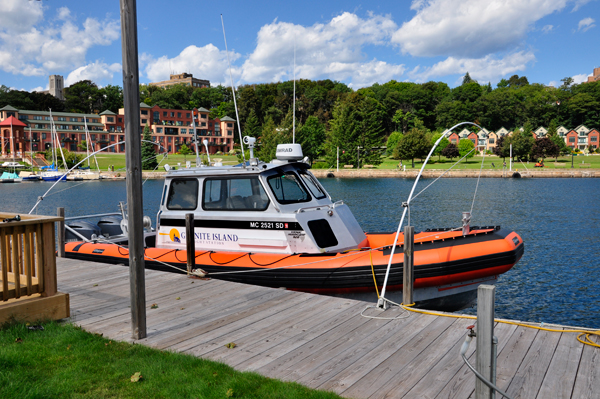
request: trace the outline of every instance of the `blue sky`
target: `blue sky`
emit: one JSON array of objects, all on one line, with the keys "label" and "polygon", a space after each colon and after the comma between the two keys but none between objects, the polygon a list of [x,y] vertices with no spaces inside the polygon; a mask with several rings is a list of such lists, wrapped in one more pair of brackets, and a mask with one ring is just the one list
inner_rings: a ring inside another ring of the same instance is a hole
[{"label": "blue sky", "polygon": [[[167,80],[170,72],[191,72],[196,77],[210,80],[213,85],[230,83],[220,14],[224,19],[235,85],[283,81],[293,79],[294,47],[296,47],[296,78],[339,80],[356,89],[391,80],[416,82],[443,81],[453,87],[458,85],[466,72],[481,83],[490,81],[494,87],[500,79],[514,75],[525,76],[532,82],[558,86],[562,78],[573,77],[576,82],[584,81],[600,63],[598,36],[600,17],[600,0],[431,0],[358,2],[353,0],[311,1],[243,1],[137,0],[140,83]],[[0,5],[0,83],[12,88],[29,91],[47,89],[49,74],[63,75],[67,85],[89,78],[100,86],[110,84],[122,86],[119,1],[29,0],[3,0]]]}]

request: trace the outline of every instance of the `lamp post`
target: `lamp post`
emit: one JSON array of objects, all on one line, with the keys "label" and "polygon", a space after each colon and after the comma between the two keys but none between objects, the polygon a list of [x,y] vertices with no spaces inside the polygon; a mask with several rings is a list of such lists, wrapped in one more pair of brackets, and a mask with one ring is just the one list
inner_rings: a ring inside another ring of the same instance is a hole
[{"label": "lamp post", "polygon": [[572,163],[571,168],[574,168],[573,161],[574,157],[574,153],[572,152],[571,151],[572,159]]},{"label": "lamp post", "polygon": [[358,160],[357,161],[357,169],[360,169],[360,149],[364,147],[358,146],[357,149]]}]

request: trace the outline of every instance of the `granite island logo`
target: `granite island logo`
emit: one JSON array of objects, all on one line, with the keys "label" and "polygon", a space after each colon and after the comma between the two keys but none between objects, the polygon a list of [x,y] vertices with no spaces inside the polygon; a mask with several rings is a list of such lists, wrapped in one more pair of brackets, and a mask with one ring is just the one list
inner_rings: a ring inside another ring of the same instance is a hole
[{"label": "granite island logo", "polygon": [[159,235],[168,236],[171,240],[173,242],[181,243],[181,237],[179,231],[176,229],[171,229],[169,233],[159,233]]}]

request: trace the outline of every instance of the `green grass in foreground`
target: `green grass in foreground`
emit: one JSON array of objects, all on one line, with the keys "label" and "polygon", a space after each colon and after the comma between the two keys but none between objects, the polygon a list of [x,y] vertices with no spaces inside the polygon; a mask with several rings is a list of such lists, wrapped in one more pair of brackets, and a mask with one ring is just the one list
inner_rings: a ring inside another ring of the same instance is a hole
[{"label": "green grass in foreground", "polygon": [[[155,350],[139,345],[112,341],[84,331],[70,324],[50,322],[42,324],[45,331],[29,330],[27,325],[18,323],[7,324],[0,328],[0,398],[7,398],[156,398],[340,398],[333,393],[312,390],[295,383],[287,383],[263,377],[255,373],[238,372],[225,365],[185,355]],[[132,382],[131,377],[139,371],[143,378],[137,382]]]}]

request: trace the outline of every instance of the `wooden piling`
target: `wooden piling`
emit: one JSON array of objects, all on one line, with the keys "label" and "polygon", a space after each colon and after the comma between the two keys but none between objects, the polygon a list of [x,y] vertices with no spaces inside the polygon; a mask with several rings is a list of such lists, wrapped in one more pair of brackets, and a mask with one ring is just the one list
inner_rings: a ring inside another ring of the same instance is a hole
[{"label": "wooden piling", "polygon": [[403,274],[403,304],[408,305],[413,304],[414,265],[414,226],[404,226],[404,251]]},{"label": "wooden piling", "polygon": [[123,96],[125,113],[126,159],[127,174],[126,183],[128,210],[128,236],[129,257],[132,334],[133,339],[142,339],[147,337],[145,299],[145,276],[143,220],[142,169],[141,157],[139,79],[136,0],[120,0],[123,82]]},{"label": "wooden piling", "polygon": [[187,260],[187,271],[188,275],[191,274],[192,270],[195,265],[195,250],[194,227],[194,213],[187,213],[185,217],[186,223],[186,238]]},{"label": "wooden piling", "polygon": [[65,211],[63,207],[59,207],[57,210],[57,216],[63,218],[61,221],[57,222],[57,230],[58,251],[57,256],[63,258],[65,257],[65,224],[64,219],[65,215]]},{"label": "wooden piling", "polygon": [[[493,343],[495,310],[495,286],[482,284],[478,287],[477,306],[477,328],[476,332],[477,336],[476,345],[476,370],[489,381],[493,381],[492,371],[493,353],[492,345]],[[475,393],[475,399],[492,399],[493,395],[492,390],[480,380],[476,378]]]}]

